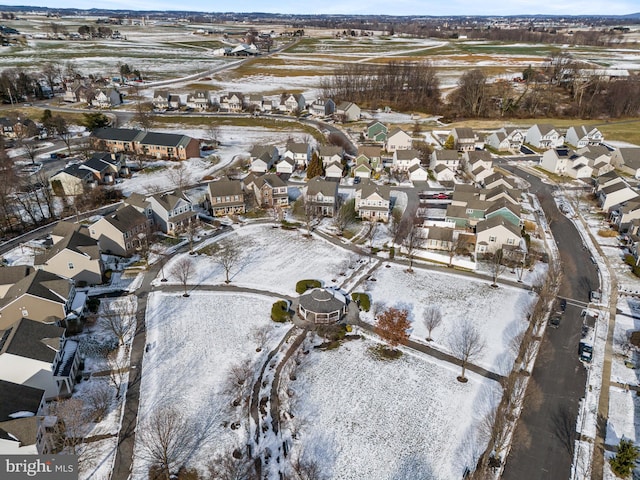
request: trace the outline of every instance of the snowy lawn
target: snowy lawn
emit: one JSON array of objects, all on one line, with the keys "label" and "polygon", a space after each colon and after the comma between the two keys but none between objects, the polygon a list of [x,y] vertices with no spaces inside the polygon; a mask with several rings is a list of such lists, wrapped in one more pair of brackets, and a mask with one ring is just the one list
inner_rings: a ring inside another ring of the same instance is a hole
[{"label": "snowy lawn", "polygon": [[[409,310],[409,318],[412,323],[411,338],[418,341],[424,341],[428,333],[422,322],[424,308],[430,304],[439,307],[443,320],[441,325],[432,332],[433,341],[430,345],[448,352],[447,339],[459,321],[470,319],[478,326],[486,342],[486,348],[482,357],[474,362],[494,372],[505,375],[510,372],[516,355],[511,343],[527,326],[526,314],[537,298],[525,290],[513,287],[503,286],[492,288],[490,282],[445,272],[441,270],[424,270],[416,267],[413,273],[406,273],[406,267],[392,266],[388,268],[381,268],[372,275],[376,281],[367,281],[358,288],[367,291],[372,296],[372,302]],[[362,319],[373,324],[375,320],[372,311],[360,314]]]},{"label": "snowy lawn", "polygon": [[628,391],[615,387],[610,387],[609,410],[609,414],[607,423],[606,442],[607,445],[617,445],[622,438],[633,440],[637,445],[640,438],[640,400],[635,391],[630,390]]},{"label": "snowy lawn", "polygon": [[613,339],[613,346],[614,354],[612,358],[612,362],[611,381],[631,385],[639,385],[638,375],[640,375],[640,371],[629,366],[640,364],[640,359],[636,350],[632,348],[626,348],[629,344],[628,342],[631,332],[640,330],[640,300],[621,296],[618,301],[617,307],[620,312],[616,315]]},{"label": "snowy lawn", "polygon": [[[342,278],[337,275],[345,269],[341,266],[355,254],[335,246],[321,238],[316,236],[310,239],[303,236],[303,232],[273,228],[271,224],[259,224],[240,227],[224,237],[233,242],[242,242],[242,252],[237,266],[231,270],[231,279],[232,285],[266,290],[286,295],[296,295],[295,290],[296,282],[303,279],[320,279],[328,285],[332,285],[332,279]],[[198,285],[203,284],[222,284],[225,280],[225,270],[214,259],[203,254],[193,257],[184,254],[175,257],[163,268],[169,283],[178,283],[177,278],[170,273],[177,260],[186,257],[192,259],[194,271],[189,283]]]},{"label": "snowy lawn", "polygon": [[430,357],[416,357],[409,353],[394,361],[376,360],[368,350],[375,343],[370,340],[355,340],[344,344],[336,350],[322,352],[314,350],[304,360],[297,374],[297,380],[287,386],[295,391],[291,401],[296,427],[300,433],[294,444],[294,454],[317,461],[329,479],[401,479],[444,480],[461,478],[465,467],[474,465],[486,444],[475,423],[502,396],[499,384],[471,373],[467,384],[457,382],[458,367],[434,362]]},{"label": "snowy lawn", "polygon": [[[149,348],[144,357],[138,422],[145,422],[153,411],[166,405],[178,406],[186,421],[202,423],[204,418],[213,422],[205,445],[201,445],[192,463],[203,470],[216,452],[246,444],[247,418],[239,409],[232,412],[227,408],[230,403],[228,395],[223,392],[223,387],[232,366],[244,360],[250,360],[255,372],[265,359],[267,352],[279,342],[291,325],[274,324],[270,319],[270,310],[274,299],[253,295],[197,292],[186,298],[180,295],[155,292],[149,295],[147,311],[147,340]],[[133,478],[146,479],[146,464],[141,443],[136,443]],[[266,326],[269,330],[267,343],[261,352],[256,352],[257,344],[252,334],[253,328]],[[239,421],[242,425],[233,432],[224,422]]]}]

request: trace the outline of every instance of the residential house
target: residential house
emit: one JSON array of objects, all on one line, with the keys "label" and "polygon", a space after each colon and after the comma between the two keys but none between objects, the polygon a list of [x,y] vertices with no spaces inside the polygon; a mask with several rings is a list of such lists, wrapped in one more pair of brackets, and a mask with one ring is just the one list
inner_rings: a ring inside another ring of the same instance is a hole
[{"label": "residential house", "polygon": [[336,214],[338,194],[338,182],[332,181],[324,180],[319,177],[313,177],[307,184],[305,195],[305,202],[311,209],[312,213],[316,216],[332,217]]},{"label": "residential house", "polygon": [[565,140],[567,143],[575,148],[580,148],[590,146],[600,146],[605,139],[597,127],[587,127],[583,125],[581,126],[572,126],[567,131]]},{"label": "residential house", "polygon": [[383,169],[382,155],[380,147],[374,146],[359,146],[356,159],[356,164],[362,160],[366,160],[369,164],[372,169],[377,172]]},{"label": "residential house", "polygon": [[35,268],[74,280],[77,283],[84,283],[90,285],[102,283],[104,268],[101,257],[101,252],[97,240],[78,231],[73,231],[47,250],[36,255],[34,261]]},{"label": "residential house", "polygon": [[147,132],[138,142],[139,153],[158,159],[177,160],[185,160],[189,158],[198,158],[200,155],[200,141],[186,135],[163,133]]},{"label": "residential house", "polygon": [[588,164],[588,160],[575,152],[566,148],[552,148],[545,151],[542,156],[540,162],[540,166],[546,170],[557,175],[568,176],[572,178],[590,178],[593,170]]},{"label": "residential house", "polygon": [[334,115],[339,121],[344,122],[349,122],[358,121],[360,118],[361,110],[359,106],[354,103],[345,101],[339,103],[336,107]]},{"label": "residential house", "polygon": [[[245,96],[245,104],[247,109],[256,112],[261,112],[265,110],[265,100],[262,95],[254,94],[249,95]],[[269,107],[268,110],[272,110]]]},{"label": "residential house", "polygon": [[139,211],[131,205],[125,205],[114,212],[104,216],[92,224],[89,228],[89,233],[92,238],[97,240],[100,250],[108,254],[123,256],[130,256],[143,246],[147,240],[147,235],[150,231],[151,223],[145,214]]},{"label": "residential house", "polygon": [[220,110],[224,112],[233,112],[237,113],[242,111],[244,107],[244,97],[241,93],[235,92],[228,92],[230,93],[221,96],[219,104],[220,106]]},{"label": "residential house", "polygon": [[95,181],[99,184],[112,184],[122,171],[125,161],[121,153],[95,152],[90,159],[81,164],[81,168],[88,170],[92,173]]},{"label": "residential house", "polygon": [[394,151],[393,156],[392,170],[408,171],[409,168],[415,165],[420,166],[421,161],[420,158],[420,152],[416,150],[411,149],[407,150],[398,150]]},{"label": "residential house", "polygon": [[617,226],[618,231],[621,233],[625,233],[630,230],[634,222],[640,220],[640,197],[636,197],[612,209],[610,215],[610,221]]},{"label": "residential house", "polygon": [[309,108],[309,112],[312,116],[317,117],[326,117],[334,114],[336,106],[334,101],[329,98],[318,98],[311,104]]},{"label": "residential house", "polygon": [[209,92],[205,91],[198,90],[187,95],[186,106],[194,110],[203,111],[209,110],[212,104]]},{"label": "residential house", "polygon": [[489,189],[495,188],[499,186],[503,186],[510,189],[516,189],[516,184],[514,180],[506,176],[500,172],[495,172],[483,180],[484,188]]},{"label": "residential house", "polygon": [[11,270],[18,269],[25,274],[8,287],[0,300],[0,330],[6,330],[22,318],[26,318],[45,323],[53,323],[64,319],[73,312],[76,306],[74,300],[76,295],[73,281],[55,274],[42,270],[21,266],[23,267],[6,267],[0,268],[0,285],[7,285],[6,277],[16,275]]},{"label": "residential house", "polygon": [[63,101],[70,103],[84,102],[88,101],[92,94],[92,89],[89,87],[79,82],[75,82],[70,85],[68,85],[65,92],[63,96]]},{"label": "residential house", "polygon": [[263,173],[267,172],[272,168],[279,158],[279,153],[277,148],[272,145],[255,145],[250,152],[250,162],[251,160],[250,172]]},{"label": "residential house", "polygon": [[390,200],[390,193],[388,189],[383,186],[380,186],[370,180],[365,179],[356,187],[355,194],[355,209],[360,218],[364,220],[370,220],[387,222],[389,218]]},{"label": "residential house", "polygon": [[612,157],[612,153],[608,148],[603,145],[596,145],[592,146],[587,146],[576,150],[576,154],[580,155],[586,159],[593,171],[593,175],[597,177],[614,169],[613,165],[611,163]]},{"label": "residential house", "polygon": [[352,171],[354,177],[365,178],[371,178],[373,170],[368,160],[364,156],[359,156],[356,160],[356,164]]},{"label": "residential house", "polygon": [[485,150],[474,150],[472,151],[466,151],[463,155],[463,161],[464,169],[469,177],[476,183],[481,183],[493,173],[491,154]]},{"label": "residential house", "polygon": [[433,226],[425,227],[426,233],[424,244],[424,248],[431,250],[448,251],[452,248],[454,240],[454,229],[445,227]]},{"label": "residential house", "polygon": [[522,209],[520,204],[515,204],[505,199],[501,199],[493,202],[484,212],[484,218],[489,219],[495,216],[500,216],[505,220],[510,222],[516,226],[520,227],[522,223],[521,214]]},{"label": "residential house", "polygon": [[477,136],[471,128],[465,127],[457,127],[451,130],[451,134],[454,140],[454,145],[456,150],[466,152],[475,150],[476,146]]},{"label": "residential house", "polygon": [[183,104],[180,95],[176,94],[170,94],[168,100],[169,109],[174,110],[176,110],[183,106]]},{"label": "residential house", "polygon": [[452,171],[455,172],[460,168],[460,161],[457,150],[437,149],[432,152],[430,160],[429,168],[435,171],[436,167],[439,165],[445,166]]},{"label": "residential house", "polygon": [[91,140],[94,148],[98,150],[105,150],[116,153],[118,152],[133,153],[138,153],[137,143],[145,136],[145,132],[135,129],[129,129],[105,127],[96,130],[92,134]]},{"label": "residential house", "polygon": [[119,105],[123,103],[122,94],[116,89],[111,88],[109,89],[97,89],[94,93],[93,97],[90,102],[93,107],[104,109],[111,108]]},{"label": "residential house", "polygon": [[78,231],[83,234],[88,235],[89,231],[85,225],[68,221],[61,220],[55,224],[50,234],[51,244],[55,244],[57,243],[73,232]]},{"label": "residential house", "polygon": [[54,324],[48,324],[23,318],[7,329],[0,332],[3,341],[0,345],[0,381],[7,381],[44,390],[45,400],[50,400],[59,396],[68,396],[72,393],[76,375],[79,369],[80,359],[78,352],[78,342],[68,339],[65,334],[65,329]]},{"label": "residential house", "polygon": [[83,194],[86,188],[90,187],[95,182],[93,173],[90,170],[82,168],[82,164],[73,164],[66,167],[62,170],[56,173],[49,178],[49,183],[53,192],[57,195],[62,196],[75,196]]},{"label": "residential house", "polygon": [[339,179],[343,177],[344,171],[343,167],[342,162],[334,160],[327,164],[324,169],[325,173],[325,178],[330,179]]},{"label": "residential house", "polygon": [[507,247],[516,247],[521,246],[522,237],[520,227],[515,225],[500,215],[497,215],[481,221],[476,225],[476,254],[493,254],[498,250]]},{"label": "residential house", "polygon": [[625,182],[616,182],[604,187],[600,187],[596,194],[600,206],[604,211],[609,212],[615,207],[637,197],[638,193]]},{"label": "residential house", "polygon": [[499,130],[488,135],[485,140],[485,143],[497,151],[504,151],[519,152],[524,142],[524,135],[520,129],[512,127],[504,127]]},{"label": "residential house", "polygon": [[407,170],[409,177],[410,182],[426,182],[428,179],[428,171],[418,164],[414,164]]},{"label": "residential house", "polygon": [[15,122],[6,117],[0,117],[0,133],[4,138],[11,139],[16,137],[16,133],[14,131],[14,124]]},{"label": "residential house", "polygon": [[162,232],[170,234],[174,233],[197,219],[197,213],[194,211],[192,201],[185,193],[180,190],[174,190],[176,191],[148,196],[147,199],[152,212],[153,222]]},{"label": "residential house", "polygon": [[158,90],[153,92],[152,102],[154,109],[159,110],[167,110],[170,108],[169,103],[169,98],[170,94],[168,90]]},{"label": "residential house", "polygon": [[386,141],[388,133],[388,128],[381,122],[377,120],[374,120],[368,123],[365,130],[365,135],[366,139],[374,142],[383,143]]},{"label": "residential house", "polygon": [[551,124],[535,124],[527,130],[525,139],[528,144],[538,149],[546,149],[560,147],[564,144],[564,138]]},{"label": "residential house", "polygon": [[311,145],[307,143],[303,143],[289,142],[286,147],[283,157],[287,157],[293,159],[295,163],[301,170],[306,168],[311,157]]},{"label": "residential house", "polygon": [[261,176],[254,177],[249,184],[245,183],[246,187],[252,187],[256,201],[258,205],[264,208],[283,208],[289,205],[288,191],[287,184],[277,175],[268,173]]},{"label": "residential house", "polygon": [[486,201],[490,202],[494,202],[500,199],[504,199],[508,201],[513,204],[519,204],[519,200],[521,196],[522,191],[518,189],[511,189],[504,186],[500,186],[490,189],[481,189],[480,192],[479,198]]},{"label": "residential house", "polygon": [[303,112],[306,108],[306,102],[304,96],[301,94],[285,94],[287,93],[281,95],[280,110],[289,113]]},{"label": "residential house", "polygon": [[412,148],[412,137],[401,129],[399,128],[395,128],[390,131],[384,144],[384,147],[387,152],[394,152],[397,150],[408,150]]},{"label": "residential house", "polygon": [[616,171],[612,170],[595,178],[594,181],[594,192],[597,192],[603,188],[614,184],[622,182],[627,183]]},{"label": "residential house", "polygon": [[276,165],[276,173],[281,174],[292,174],[295,170],[296,167],[295,160],[289,157],[284,157],[280,159]]},{"label": "residential house", "polygon": [[343,158],[344,153],[342,147],[331,145],[320,145],[318,148],[318,155],[322,161],[324,168],[330,163],[336,161],[341,162]]},{"label": "residential house", "polygon": [[37,447],[39,420],[44,411],[45,399],[45,392],[41,389],[6,381],[0,379],[0,455],[34,455],[41,453]]},{"label": "residential house", "polygon": [[623,172],[633,176],[638,179],[640,176],[640,148],[636,147],[619,147],[612,152],[611,159],[611,164]]},{"label": "residential house", "polygon": [[448,167],[441,163],[438,163],[432,170],[436,181],[441,182],[454,182],[456,173]]},{"label": "residential house", "polygon": [[208,183],[208,190],[209,202],[211,206],[212,215],[217,216],[222,216],[230,214],[243,214],[246,212],[244,191],[243,192],[242,183],[238,180],[221,180]]}]

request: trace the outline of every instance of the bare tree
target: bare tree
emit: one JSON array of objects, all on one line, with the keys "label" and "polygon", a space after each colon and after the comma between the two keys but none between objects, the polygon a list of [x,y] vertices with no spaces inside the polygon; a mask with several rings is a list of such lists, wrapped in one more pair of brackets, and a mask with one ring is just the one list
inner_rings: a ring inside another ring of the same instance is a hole
[{"label": "bare tree", "polygon": [[109,351],[107,358],[109,366],[109,380],[111,384],[116,390],[116,397],[119,399],[123,393],[121,389],[124,382],[125,376],[129,368],[129,358],[126,352],[121,351],[121,348],[118,348],[110,352]]},{"label": "bare tree", "polygon": [[401,228],[402,218],[402,210],[396,207],[392,210],[388,225],[389,232],[392,237],[394,243],[398,243]]},{"label": "bare tree", "polygon": [[323,471],[322,466],[314,459],[305,458],[301,453],[292,460],[291,465],[294,475],[295,480],[322,480],[327,478]]},{"label": "bare tree", "polygon": [[102,314],[103,324],[108,331],[113,333],[118,339],[120,345],[124,345],[130,336],[134,333],[136,325],[136,298],[133,294],[122,299],[114,300],[106,304]]},{"label": "bare tree", "polygon": [[85,398],[92,416],[92,421],[97,423],[102,421],[108,411],[113,399],[113,391],[106,383],[100,382],[99,384],[90,389]]},{"label": "bare tree", "polygon": [[333,218],[333,225],[338,231],[341,236],[346,229],[355,223],[357,218],[357,214],[355,208],[355,200],[353,199],[344,202],[341,196],[339,199],[336,214]]},{"label": "bare tree", "polygon": [[259,352],[264,348],[266,344],[268,339],[269,333],[271,329],[267,324],[262,326],[257,326],[252,329],[250,333],[252,338],[257,343],[256,351]]},{"label": "bare tree", "polygon": [[372,220],[367,222],[366,229],[367,227],[366,238],[368,239],[370,256],[369,257],[369,263],[371,260],[371,255],[373,255],[373,244],[375,237],[379,224],[377,221]]},{"label": "bare tree", "polygon": [[186,236],[189,243],[189,253],[193,253],[193,249],[194,243],[200,224],[197,216],[195,219],[190,220],[185,224],[181,225],[177,230],[178,234]]},{"label": "bare tree", "polygon": [[141,447],[141,456],[159,470],[164,480],[170,480],[172,475],[177,471],[200,445],[203,439],[203,431],[188,421],[180,409],[170,406],[164,406],[154,411],[140,423],[137,429],[137,437],[140,441]]},{"label": "bare tree", "polygon": [[193,183],[192,175],[185,164],[181,163],[167,170],[167,174],[169,179],[174,186],[182,191],[184,189]]},{"label": "bare tree", "polygon": [[428,341],[432,340],[431,334],[433,329],[437,328],[442,322],[442,314],[439,308],[433,305],[429,305],[424,309],[423,314],[423,324],[428,331],[428,335],[426,339]]},{"label": "bare tree", "polygon": [[210,122],[206,129],[206,133],[207,137],[212,143],[214,147],[218,147],[220,144],[219,140],[220,136],[220,128],[217,124],[211,123]]},{"label": "bare tree", "polygon": [[469,319],[465,319],[457,324],[450,333],[448,340],[448,345],[452,353],[461,363],[462,371],[461,375],[457,377],[460,382],[466,382],[465,372],[468,363],[481,356],[486,346],[486,344],[477,327]]},{"label": "bare tree", "polygon": [[212,480],[258,480],[261,478],[256,471],[255,463],[253,459],[240,453],[239,450],[223,452],[215,456],[209,465],[209,477]]},{"label": "bare tree", "polygon": [[408,233],[403,242],[403,245],[406,251],[406,254],[409,260],[409,265],[408,272],[413,272],[412,268],[415,251],[421,247],[424,242],[424,238],[422,235],[422,228],[415,224],[412,224],[409,229]]},{"label": "bare tree", "polygon": [[492,282],[491,286],[496,287],[498,286],[497,281],[499,277],[503,274],[507,267],[506,263],[504,261],[504,254],[502,249],[498,249],[492,255],[490,259],[490,270],[492,277]]},{"label": "bare tree", "polygon": [[69,399],[51,402],[47,406],[47,411],[46,415],[50,418],[56,420],[46,430],[46,441],[51,447],[54,452],[68,454],[77,455],[79,464],[87,463],[95,457],[96,452],[91,443],[85,442],[85,438],[87,431],[87,425],[90,421],[84,402],[80,399],[75,397]]},{"label": "bare tree", "polygon": [[239,264],[242,257],[242,250],[238,244],[230,241],[231,240],[224,240],[216,244],[212,254],[214,261],[224,269],[225,273],[225,283],[231,283],[230,277],[231,271]]},{"label": "bare tree", "polygon": [[187,288],[189,281],[193,274],[193,264],[191,260],[187,257],[183,257],[177,261],[173,266],[170,271],[171,275],[177,277],[179,281],[182,285],[184,290],[183,297],[188,297],[189,296]]}]

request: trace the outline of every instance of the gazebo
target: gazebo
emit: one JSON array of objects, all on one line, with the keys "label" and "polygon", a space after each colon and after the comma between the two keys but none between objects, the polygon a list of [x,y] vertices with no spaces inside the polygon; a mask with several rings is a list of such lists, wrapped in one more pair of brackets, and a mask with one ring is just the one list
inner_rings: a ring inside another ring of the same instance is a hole
[{"label": "gazebo", "polygon": [[337,323],[346,312],[346,299],[341,293],[332,289],[316,288],[302,294],[299,299],[298,315],[303,319],[318,324],[328,324]]}]

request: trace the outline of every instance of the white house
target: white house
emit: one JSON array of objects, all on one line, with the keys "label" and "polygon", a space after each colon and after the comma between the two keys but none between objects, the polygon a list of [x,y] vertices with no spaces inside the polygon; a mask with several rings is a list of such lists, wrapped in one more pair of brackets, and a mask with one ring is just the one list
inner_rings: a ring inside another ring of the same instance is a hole
[{"label": "white house", "polygon": [[546,149],[560,147],[564,144],[564,138],[551,124],[535,124],[528,129],[526,133],[526,142],[536,148],[541,149]]},{"label": "white house", "polygon": [[283,94],[281,97],[280,110],[289,113],[300,112],[305,110],[306,106],[305,97],[301,94]]},{"label": "white house", "polygon": [[360,107],[354,103],[350,102],[340,102],[336,107],[334,115],[342,122],[350,122],[359,120],[361,111]]},{"label": "white house", "polygon": [[309,112],[312,116],[317,117],[325,117],[334,114],[336,107],[335,103],[332,99],[328,98],[318,98],[311,104],[309,108]]},{"label": "white house", "polygon": [[151,210],[154,223],[165,233],[173,233],[178,229],[185,226],[196,219],[197,214],[193,209],[193,205],[189,197],[180,190],[176,191],[153,195],[146,197]]},{"label": "white house", "polygon": [[295,164],[302,169],[306,168],[311,157],[311,146],[307,143],[303,143],[289,142],[282,156],[293,159]]},{"label": "white house", "polygon": [[488,219],[478,222],[476,226],[476,254],[494,253],[498,250],[506,246],[511,247],[518,247],[521,243],[521,235],[520,228],[500,215],[496,215]]},{"label": "white house", "polygon": [[431,170],[435,170],[438,165],[444,166],[455,172],[459,169],[460,161],[457,150],[447,150],[437,149],[432,152],[429,167]]},{"label": "white house", "polygon": [[413,182],[426,182],[428,179],[428,174],[427,170],[422,167],[418,164],[414,164],[408,168],[409,180]]},{"label": "white house", "polygon": [[343,150],[341,147],[332,145],[320,145],[318,148],[318,155],[322,161],[324,167],[333,162],[341,162],[343,157]]},{"label": "white house", "polygon": [[587,178],[591,177],[593,170],[588,164],[588,160],[572,150],[565,148],[552,148],[544,152],[540,161],[540,166],[544,169],[554,174],[564,176],[568,176],[572,178]]},{"label": "white house", "polygon": [[385,142],[384,147],[386,151],[390,152],[394,152],[397,150],[408,150],[412,148],[412,137],[401,129],[399,128],[393,128],[389,133]]},{"label": "white house", "polygon": [[516,152],[520,150],[524,141],[524,135],[521,130],[513,127],[505,127],[488,135],[485,140],[486,144],[498,151],[507,151]]},{"label": "white house", "polygon": [[437,164],[432,170],[436,180],[439,182],[443,182],[444,181],[449,182],[454,181],[455,177],[455,172],[448,167],[443,164]]},{"label": "white house", "polygon": [[203,111],[207,110],[211,105],[211,99],[208,91],[203,91],[199,90],[187,95],[186,107],[196,110]]},{"label": "white house", "polygon": [[576,153],[585,158],[593,171],[593,175],[597,177],[614,169],[613,165],[611,164],[612,158],[612,153],[608,148],[602,145],[597,145],[595,146],[587,146],[576,150]]},{"label": "white house", "polygon": [[453,138],[455,143],[455,147],[457,150],[465,152],[474,150],[476,147],[477,136],[476,135],[471,128],[465,127],[457,127],[452,129],[451,134]]},{"label": "white house", "polygon": [[355,209],[359,216],[364,220],[375,220],[385,222],[389,220],[390,194],[389,190],[367,179],[363,179],[355,191]]},{"label": "white house", "polygon": [[231,112],[239,112],[243,110],[244,106],[244,97],[241,93],[235,92],[230,92],[225,94],[220,97],[219,105],[220,111]]},{"label": "white house", "polygon": [[602,144],[604,137],[597,127],[588,127],[584,126],[572,126],[567,131],[565,140],[569,144],[576,148],[580,148],[588,146],[597,146]]},{"label": "white house", "polygon": [[250,172],[261,173],[266,173],[272,168],[279,158],[279,154],[278,150],[275,146],[265,145],[255,145],[250,152],[250,159],[251,163],[250,168]]},{"label": "white house", "polygon": [[420,165],[420,152],[416,150],[411,149],[407,150],[398,150],[394,151],[393,156],[392,170],[406,171],[414,165]]},{"label": "white house", "polygon": [[603,210],[608,212],[614,207],[624,203],[638,196],[638,193],[625,182],[617,182],[601,188],[597,191],[596,195],[599,203],[602,209]]},{"label": "white house", "polygon": [[343,173],[343,167],[341,161],[333,161],[328,163],[325,167],[325,178],[332,179],[338,179],[342,177]]},{"label": "white house", "polygon": [[288,157],[283,157],[276,165],[276,172],[280,174],[292,174],[295,169],[295,162],[292,158]]},{"label": "white house", "polygon": [[640,148],[636,147],[622,147],[615,149],[611,156],[611,163],[614,167],[619,169],[623,172],[632,175],[636,178],[640,178]]}]

